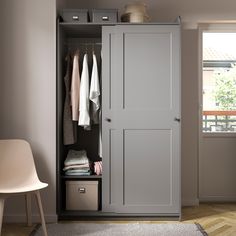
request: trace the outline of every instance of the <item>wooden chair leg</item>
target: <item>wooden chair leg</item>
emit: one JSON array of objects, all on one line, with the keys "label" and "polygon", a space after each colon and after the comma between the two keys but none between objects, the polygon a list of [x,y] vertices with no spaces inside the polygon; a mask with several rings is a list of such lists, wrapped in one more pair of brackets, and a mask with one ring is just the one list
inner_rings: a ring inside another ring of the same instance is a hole
[{"label": "wooden chair leg", "polygon": [[3,217],[4,205],[5,199],[0,197],[0,236],[1,234],[2,225]]},{"label": "wooden chair leg", "polygon": [[42,227],[44,234],[44,236],[48,236],[45,222],[43,208],[42,209],[42,204],[39,190],[37,191],[35,191],[36,196],[37,200],[37,202],[40,213]]},{"label": "wooden chair leg", "polygon": [[27,193],[25,196],[26,204],[26,210],[27,220],[27,224],[29,227],[32,226],[32,212],[31,197],[31,193]]}]

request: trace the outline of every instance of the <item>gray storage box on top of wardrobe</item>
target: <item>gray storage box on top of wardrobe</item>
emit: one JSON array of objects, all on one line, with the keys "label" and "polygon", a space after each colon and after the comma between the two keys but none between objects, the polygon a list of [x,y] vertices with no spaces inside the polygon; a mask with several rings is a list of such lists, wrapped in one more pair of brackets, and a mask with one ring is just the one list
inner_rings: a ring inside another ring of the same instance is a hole
[{"label": "gray storage box on top of wardrobe", "polygon": [[88,9],[63,9],[61,15],[64,22],[77,23],[85,23],[89,21]]},{"label": "gray storage box on top of wardrobe", "polygon": [[96,22],[101,23],[101,22],[106,23],[113,23],[117,22],[118,18],[118,10],[116,9],[93,9],[91,12],[91,20],[92,22]]}]

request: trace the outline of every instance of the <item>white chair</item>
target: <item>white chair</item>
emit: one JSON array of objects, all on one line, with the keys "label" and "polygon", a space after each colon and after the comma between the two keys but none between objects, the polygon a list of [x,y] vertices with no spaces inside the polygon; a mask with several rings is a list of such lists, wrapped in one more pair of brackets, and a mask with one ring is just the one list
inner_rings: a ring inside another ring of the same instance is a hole
[{"label": "white chair", "polygon": [[44,217],[40,194],[39,190],[44,188],[49,185],[40,181],[37,174],[32,153],[29,143],[24,140],[0,140],[0,236],[1,234],[2,223],[4,206],[5,199],[13,195],[24,194],[26,199],[26,209],[28,226],[32,226],[31,211],[31,195],[35,194],[37,201],[40,213],[41,220],[43,231],[45,236],[47,236],[47,232]]}]

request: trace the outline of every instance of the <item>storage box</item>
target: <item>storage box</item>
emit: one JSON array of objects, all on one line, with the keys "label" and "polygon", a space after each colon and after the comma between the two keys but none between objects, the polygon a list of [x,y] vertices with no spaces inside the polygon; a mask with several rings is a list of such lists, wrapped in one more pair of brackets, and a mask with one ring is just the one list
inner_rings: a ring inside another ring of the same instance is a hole
[{"label": "storage box", "polygon": [[81,210],[94,211],[98,210],[98,181],[66,181],[66,210]]},{"label": "storage box", "polygon": [[118,10],[116,9],[93,9],[91,13],[91,18],[92,22],[97,22],[102,23],[100,22],[106,23],[110,23],[117,22],[118,16]]},{"label": "storage box", "polygon": [[64,22],[77,23],[85,23],[89,21],[88,16],[88,9],[65,9],[61,11],[63,12],[62,13],[61,15]]}]

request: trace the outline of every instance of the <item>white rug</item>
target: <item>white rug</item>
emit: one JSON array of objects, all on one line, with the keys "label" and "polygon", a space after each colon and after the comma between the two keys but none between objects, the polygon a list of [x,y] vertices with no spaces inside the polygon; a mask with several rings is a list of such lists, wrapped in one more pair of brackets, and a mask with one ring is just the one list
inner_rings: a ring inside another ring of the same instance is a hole
[{"label": "white rug", "polygon": [[[90,236],[149,236],[206,236],[207,235],[202,229],[200,225],[193,224],[171,223],[136,223],[59,223],[57,224],[48,224],[47,226],[48,236],[78,236],[76,235]],[[31,236],[43,236],[42,230],[41,226],[33,232],[32,232]]]}]

